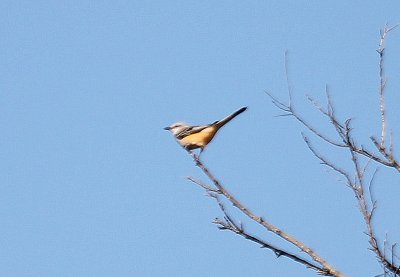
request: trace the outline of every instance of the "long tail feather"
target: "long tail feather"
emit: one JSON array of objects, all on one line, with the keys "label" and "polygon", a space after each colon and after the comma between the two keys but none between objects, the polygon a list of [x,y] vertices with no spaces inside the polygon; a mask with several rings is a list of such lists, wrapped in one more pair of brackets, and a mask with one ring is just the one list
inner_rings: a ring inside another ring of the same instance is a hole
[{"label": "long tail feather", "polygon": [[223,119],[216,122],[215,123],[216,127],[217,125],[219,129],[220,128],[237,116],[243,112],[247,109],[247,107],[243,107],[241,108],[235,112],[228,116]]}]

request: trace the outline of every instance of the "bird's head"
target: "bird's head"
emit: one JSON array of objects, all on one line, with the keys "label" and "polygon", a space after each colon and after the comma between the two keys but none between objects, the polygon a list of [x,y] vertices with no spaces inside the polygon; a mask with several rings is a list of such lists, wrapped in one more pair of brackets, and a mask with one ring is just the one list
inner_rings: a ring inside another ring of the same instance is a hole
[{"label": "bird's head", "polygon": [[173,133],[174,135],[179,133],[190,125],[187,124],[182,122],[176,122],[178,123],[173,123],[173,124],[169,126],[164,128],[164,130],[167,130]]}]

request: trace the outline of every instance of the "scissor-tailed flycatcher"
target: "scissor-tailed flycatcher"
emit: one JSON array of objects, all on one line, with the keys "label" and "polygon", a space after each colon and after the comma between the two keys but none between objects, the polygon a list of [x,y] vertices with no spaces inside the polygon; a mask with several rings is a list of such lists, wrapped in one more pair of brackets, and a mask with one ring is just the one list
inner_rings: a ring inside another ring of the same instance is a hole
[{"label": "scissor-tailed flycatcher", "polygon": [[199,148],[201,149],[200,154],[208,144],[213,138],[220,128],[230,121],[235,117],[246,110],[248,107],[243,107],[232,114],[221,120],[215,122],[211,124],[199,126],[191,126],[185,123],[179,122],[173,124],[168,127],[163,128],[172,132],[176,139],[181,145],[184,148],[188,151]]}]

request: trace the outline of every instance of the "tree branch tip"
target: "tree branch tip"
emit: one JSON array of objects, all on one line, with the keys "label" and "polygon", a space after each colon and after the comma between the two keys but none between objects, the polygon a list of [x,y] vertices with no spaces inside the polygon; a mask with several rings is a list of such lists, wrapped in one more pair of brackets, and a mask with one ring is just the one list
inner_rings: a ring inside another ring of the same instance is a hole
[{"label": "tree branch tip", "polygon": [[[400,24],[400,23],[395,24],[394,26],[387,29],[387,33],[388,33],[397,28]],[[387,25],[386,26],[387,28]]]},{"label": "tree branch tip", "polygon": [[282,256],[282,252],[280,251],[275,250],[274,253],[278,259],[279,258]]},{"label": "tree branch tip", "polygon": [[317,104],[317,102],[311,95],[307,94],[306,95],[307,100],[309,100],[312,104],[316,105],[314,104]]},{"label": "tree branch tip", "polygon": [[281,117],[292,116],[292,115],[289,111],[285,114],[275,115],[275,117]]}]

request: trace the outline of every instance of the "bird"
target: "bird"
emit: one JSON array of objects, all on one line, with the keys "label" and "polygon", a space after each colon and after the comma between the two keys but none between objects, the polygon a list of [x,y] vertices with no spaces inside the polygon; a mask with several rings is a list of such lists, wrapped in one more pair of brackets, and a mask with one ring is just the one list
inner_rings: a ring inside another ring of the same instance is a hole
[{"label": "bird", "polygon": [[200,148],[199,157],[206,147],[212,140],[216,134],[220,129],[222,127],[234,118],[243,112],[246,111],[247,107],[243,107],[230,115],[222,119],[206,125],[192,126],[184,122],[180,122],[174,123],[163,129],[170,131],[174,136],[177,141],[183,148],[189,152],[193,151],[192,150]]}]

